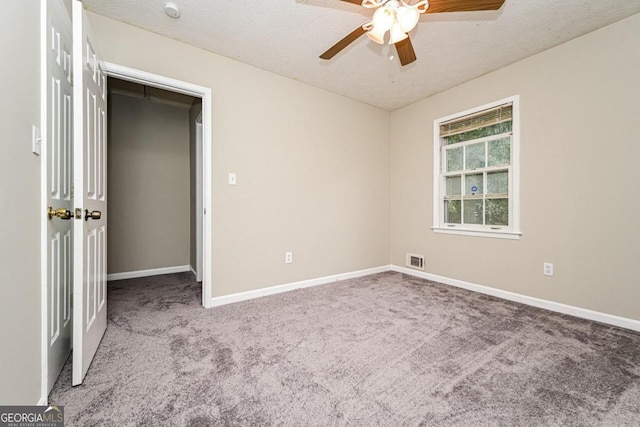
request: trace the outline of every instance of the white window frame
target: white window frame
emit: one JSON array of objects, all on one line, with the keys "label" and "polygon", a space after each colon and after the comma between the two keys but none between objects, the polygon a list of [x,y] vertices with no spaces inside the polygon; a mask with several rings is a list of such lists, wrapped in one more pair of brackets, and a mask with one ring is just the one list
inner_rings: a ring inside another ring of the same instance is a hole
[{"label": "white window frame", "polygon": [[[432,230],[436,233],[508,239],[519,239],[522,234],[520,230],[520,133],[519,94],[510,97],[434,120],[433,135],[433,225]],[[494,226],[486,225],[456,224],[444,224],[444,206],[443,200],[445,193],[445,181],[443,176],[442,141],[440,134],[440,124],[509,103],[512,103],[512,130],[511,153],[511,163],[509,167],[509,225],[498,228]]]}]

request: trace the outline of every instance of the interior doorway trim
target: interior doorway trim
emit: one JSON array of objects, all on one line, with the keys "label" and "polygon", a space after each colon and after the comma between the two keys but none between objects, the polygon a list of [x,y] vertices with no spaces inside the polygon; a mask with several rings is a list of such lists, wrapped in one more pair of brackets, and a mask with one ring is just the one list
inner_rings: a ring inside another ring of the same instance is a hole
[{"label": "interior doorway trim", "polygon": [[212,308],[212,247],[213,241],[212,232],[213,228],[212,189],[212,93],[210,88],[143,71],[105,61],[104,67],[108,76],[141,84],[201,98],[202,100],[202,205],[203,222],[202,233],[202,251],[203,271],[202,280],[202,305],[206,308]]},{"label": "interior doorway trim", "polygon": [[[204,219],[203,216],[203,202],[202,197],[196,197],[195,209],[196,211],[196,219],[195,223],[196,233],[196,259],[195,272],[197,281],[203,281],[203,236],[202,227]],[[202,167],[203,163],[202,159],[203,155],[203,136],[202,111],[197,116],[195,123],[196,132],[195,155],[195,189],[197,195],[203,195],[203,169]]]}]

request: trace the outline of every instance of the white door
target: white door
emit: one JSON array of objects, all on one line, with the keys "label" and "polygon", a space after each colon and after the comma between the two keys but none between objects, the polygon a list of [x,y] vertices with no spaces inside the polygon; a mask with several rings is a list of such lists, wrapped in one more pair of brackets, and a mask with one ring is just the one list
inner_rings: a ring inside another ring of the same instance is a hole
[{"label": "white door", "polygon": [[81,384],[106,330],[107,321],[106,274],[106,209],[107,205],[106,180],[106,126],[107,102],[106,75],[90,36],[87,19],[80,0],[73,0],[73,26],[74,122],[74,204],[75,210],[74,231],[74,283],[73,332],[73,364],[72,385]]},{"label": "white door", "polygon": [[73,241],[72,236],[73,212],[72,101],[72,52],[71,22],[60,0],[42,2],[46,18],[45,41],[46,57],[45,61],[46,97],[44,126],[46,135],[43,150],[43,158],[46,163],[46,205],[48,209],[46,227],[46,274],[47,374],[46,393],[51,390],[71,350],[72,315],[71,310],[71,297],[73,277]]}]

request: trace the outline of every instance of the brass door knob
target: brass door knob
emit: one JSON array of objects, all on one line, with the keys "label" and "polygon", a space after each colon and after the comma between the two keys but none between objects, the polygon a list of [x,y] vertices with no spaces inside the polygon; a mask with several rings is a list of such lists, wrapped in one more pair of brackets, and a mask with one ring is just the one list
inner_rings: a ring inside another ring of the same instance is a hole
[{"label": "brass door knob", "polygon": [[92,211],[86,210],[85,208],[85,216],[84,218],[86,222],[89,219],[97,220],[101,218],[101,211],[96,210]]},{"label": "brass door knob", "polygon": [[54,216],[64,220],[68,220],[72,218],[72,212],[69,210],[63,208],[57,209],[52,208],[54,207],[48,207],[47,213],[50,221]]}]

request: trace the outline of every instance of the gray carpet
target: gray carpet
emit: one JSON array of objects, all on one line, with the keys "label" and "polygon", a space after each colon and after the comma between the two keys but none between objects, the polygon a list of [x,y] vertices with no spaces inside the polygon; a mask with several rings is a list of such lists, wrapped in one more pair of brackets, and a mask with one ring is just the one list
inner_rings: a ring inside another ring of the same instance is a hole
[{"label": "gray carpet", "polygon": [[151,426],[528,426],[548,425],[603,426],[640,425],[640,334],[634,332],[565,316],[400,274],[388,272],[205,310],[200,307],[200,288],[187,273],[109,283],[107,331],[83,385],[72,389],[69,361],[50,396],[50,403],[65,406],[66,425]]}]

